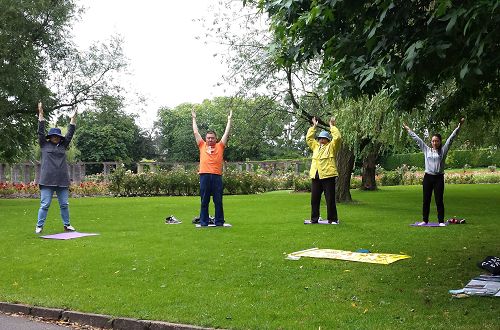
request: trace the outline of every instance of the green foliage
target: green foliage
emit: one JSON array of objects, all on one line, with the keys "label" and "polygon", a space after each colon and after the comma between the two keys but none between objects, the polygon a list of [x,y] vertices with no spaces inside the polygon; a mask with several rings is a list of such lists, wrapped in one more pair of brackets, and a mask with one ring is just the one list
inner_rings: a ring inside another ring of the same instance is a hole
[{"label": "green foliage", "polygon": [[97,104],[98,108],[94,111],[86,111],[80,117],[77,124],[77,130],[75,134],[74,141],[80,153],[79,157],[80,161],[93,162],[118,161],[125,162],[138,161],[147,155],[150,149],[144,148],[152,145],[152,141],[148,143],[143,142],[148,139],[135,122],[135,117],[124,113],[122,109],[122,104],[120,99],[108,96],[101,98]]},{"label": "green foliage", "polygon": [[[39,185],[32,182],[28,184],[20,183],[4,183],[0,182],[0,196],[7,198],[39,198],[40,194]],[[70,192],[70,197],[74,197],[105,196],[110,194],[107,183],[88,180],[78,184],[72,183],[69,188]]]},{"label": "green foliage", "polygon": [[74,0],[46,1],[27,0],[23,1],[1,0],[0,5],[0,129],[3,133],[0,137],[0,160],[4,162],[12,162],[29,158],[30,145],[35,141],[37,124],[36,109],[38,101],[43,101],[46,120],[78,104],[94,102],[102,96],[107,94],[118,95],[122,90],[113,80],[113,74],[123,69],[125,65],[120,39],[113,38],[108,42],[91,46],[88,51],[78,51],[71,39],[71,26],[81,11]]},{"label": "green foliage", "polygon": [[305,176],[299,176],[295,177],[293,182],[294,186],[294,191],[299,192],[310,192],[311,190],[311,179],[307,176],[303,175]]},{"label": "green foliage", "polygon": [[381,176],[380,183],[383,186],[393,186],[400,185],[402,182],[402,178],[401,174],[397,171],[387,171]]},{"label": "green foliage", "polygon": [[[447,168],[462,168],[467,164],[473,167],[487,167],[487,166],[500,164],[500,151],[495,148],[487,148],[489,149],[467,150],[451,150],[448,154],[446,161]],[[424,161],[422,153],[421,153],[399,154],[394,154],[383,157],[380,163],[386,170],[393,170],[405,164],[410,166],[414,166],[422,169],[424,165]]]},{"label": "green foliage", "polygon": [[53,60],[61,59],[64,55],[66,47],[64,43],[70,18],[74,15],[76,9],[73,1],[19,1],[1,0],[0,5],[0,129],[2,133],[0,137],[0,159],[6,161],[12,161],[25,151],[35,135],[37,126],[36,113],[37,102],[41,99],[46,100],[47,105],[53,105],[52,99],[53,95],[46,83],[47,65]]},{"label": "green foliage", "polygon": [[417,153],[401,154],[394,154],[385,156],[381,159],[380,163],[384,169],[393,170],[403,165],[404,164],[421,168],[423,168],[424,164],[424,160],[422,152]]},{"label": "green foliage", "polygon": [[[208,31],[219,36],[219,42],[229,45],[228,66],[231,72],[226,79],[229,84],[239,86],[239,95],[264,92],[284,104],[296,115],[295,135],[307,126],[307,122],[313,114],[326,120],[331,114],[336,115],[344,138],[361,159],[365,183],[372,181],[365,178],[373,174],[374,158],[379,152],[389,150],[401,152],[405,141],[400,125],[402,121],[429,126],[442,125],[467,114],[470,119],[482,116],[485,122],[493,124],[492,130],[473,130],[483,135],[466,134],[463,141],[469,144],[490,145],[498,140],[498,93],[497,79],[474,74],[460,78],[461,62],[466,58],[472,42],[487,39],[488,54],[481,65],[489,66],[493,77],[498,76],[497,42],[492,41],[497,37],[498,8],[490,2],[452,3],[448,1],[429,2],[375,1],[327,1],[262,0],[258,1],[243,1],[245,8],[233,7],[234,1],[221,2],[233,14],[222,13],[209,21]],[[469,28],[463,36],[456,28],[469,18]],[[402,109],[413,111],[412,118],[402,116]],[[477,22],[478,16],[487,19],[486,26]],[[455,10],[466,6],[471,11]],[[344,117],[340,112],[347,108]]]},{"label": "green foliage", "polygon": [[[156,196],[160,195],[177,196],[190,196],[199,195],[199,174],[193,170],[185,170],[181,168],[175,168],[171,170],[161,170],[158,172],[145,172],[138,174],[126,171],[122,165],[114,171],[110,178],[110,191],[117,196]],[[279,188],[283,189],[290,188],[286,186],[288,179],[275,178],[265,175],[252,172],[248,172],[229,170],[224,173],[223,178],[225,194],[253,194],[276,190]]]},{"label": "green foliage", "polygon": [[[416,172],[416,168],[404,165],[393,171],[383,171],[378,178],[379,184],[383,186],[408,185],[421,185],[423,180],[424,172]],[[445,182],[448,184],[493,184],[500,183],[500,176],[497,172],[477,171],[479,170],[471,171],[465,170],[462,172],[447,172],[445,175]]]},{"label": "green foliage", "polygon": [[242,161],[248,159],[256,160],[277,158],[291,156],[300,156],[300,149],[296,147],[295,142],[284,133],[283,129],[291,120],[291,116],[278,112],[278,105],[268,98],[260,97],[252,99],[245,99],[221,97],[210,100],[206,100],[200,104],[182,104],[173,109],[164,108],[160,110],[158,115],[159,119],[155,126],[159,132],[158,136],[161,156],[167,161],[187,161],[194,162],[199,160],[199,152],[193,135],[192,128],[191,109],[195,110],[197,114],[197,122],[200,133],[204,139],[207,130],[215,130],[219,140],[225,130],[229,109],[233,110],[232,124],[227,148],[224,153],[224,158],[229,161]]},{"label": "green foliage", "polygon": [[[428,93],[441,84],[450,80],[455,81],[457,88],[443,105],[449,115],[455,115],[457,109],[469,104],[478,97],[489,99],[489,107],[498,111],[499,77],[498,63],[500,24],[500,8],[497,1],[484,0],[460,2],[444,0],[436,1],[390,1],[262,0],[257,3],[262,12],[270,16],[270,28],[275,39],[271,47],[277,64],[283,67],[290,67],[294,64],[320,60],[323,83],[328,87],[331,99],[339,88],[349,95],[369,94],[373,95],[385,87],[399,95],[399,107],[408,110],[424,102]],[[490,110],[477,109],[479,114]]]}]

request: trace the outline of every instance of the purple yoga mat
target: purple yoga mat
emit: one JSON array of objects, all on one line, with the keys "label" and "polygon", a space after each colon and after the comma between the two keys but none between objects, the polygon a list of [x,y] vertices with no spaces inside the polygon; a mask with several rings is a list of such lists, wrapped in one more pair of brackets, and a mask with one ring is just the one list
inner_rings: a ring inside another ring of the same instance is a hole
[{"label": "purple yoga mat", "polygon": [[78,232],[74,231],[76,232],[65,232],[57,234],[41,236],[39,237],[42,238],[48,239],[67,240],[81,237],[90,236],[95,236],[100,234],[92,233],[82,233]]},{"label": "purple yoga mat", "polygon": [[[327,225],[331,225],[327,222],[329,221],[327,220],[320,219],[319,221],[318,219],[318,224]],[[311,224],[311,221],[309,220],[304,220],[304,224]]]},{"label": "purple yoga mat", "polygon": [[[439,224],[440,223],[435,223],[435,222],[433,223],[429,222],[429,223],[423,225],[419,225],[420,222],[415,222],[415,223],[410,225],[410,226],[421,227],[440,227]],[[445,223],[445,226],[447,226],[447,223]]]}]

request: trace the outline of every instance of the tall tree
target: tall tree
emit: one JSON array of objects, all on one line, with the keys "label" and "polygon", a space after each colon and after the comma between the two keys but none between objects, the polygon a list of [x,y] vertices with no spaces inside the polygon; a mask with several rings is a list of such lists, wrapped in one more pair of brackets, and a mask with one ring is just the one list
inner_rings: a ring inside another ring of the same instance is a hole
[{"label": "tall tree", "polygon": [[[226,1],[224,10],[217,14],[207,27],[207,38],[213,37],[218,42],[229,47],[223,59],[231,71],[224,79],[232,86],[238,86],[237,95],[249,97],[259,94],[268,97],[283,106],[275,109],[290,114],[293,118],[289,128],[295,141],[300,142],[305,146],[304,136],[312,117],[327,118],[335,114],[336,109],[332,108],[325,96],[326,92],[320,79],[320,62],[311,61],[307,63],[291,63],[287,67],[276,61],[274,40],[266,22],[261,20],[259,13],[251,7],[235,7],[236,1]],[[337,158],[337,165],[340,170],[336,196],[338,201],[351,202],[350,187],[350,180],[354,162],[353,148],[343,142]],[[328,127],[327,123],[320,119],[320,127]]]},{"label": "tall tree", "polygon": [[489,99],[489,107],[485,109],[470,109],[469,117],[482,115],[486,112],[499,110],[500,96],[500,14],[499,1],[484,0],[464,1],[438,0],[416,1],[391,0],[385,1],[299,0],[266,0],[252,1],[242,0],[243,4],[255,5],[269,16],[274,40],[273,46],[276,56],[276,62],[285,67],[289,67],[293,64],[321,60],[321,74],[331,94],[339,85],[347,95],[375,94],[382,89],[388,89],[398,96],[398,108],[407,110],[424,103],[429,93],[442,84],[453,80],[457,87],[444,102],[439,103],[439,117],[446,119],[457,117],[456,109],[465,107],[478,97]]},{"label": "tall tree", "polygon": [[340,130],[342,129],[344,142],[353,147],[355,155],[362,161],[362,182],[361,189],[368,190],[373,190],[377,189],[375,177],[376,164],[380,154],[391,148],[400,147],[402,130],[401,125],[405,117],[394,110],[393,102],[390,97],[387,91],[382,91],[372,97],[366,96],[360,97],[356,99],[350,98],[336,100],[335,105]]},{"label": "tall tree", "polygon": [[225,158],[229,161],[259,160],[277,158],[291,155],[295,157],[299,156],[302,152],[293,139],[289,136],[284,128],[291,118],[285,118],[282,112],[269,110],[280,106],[268,98],[263,97],[252,99],[248,99],[225,97],[220,97],[212,100],[206,100],[200,104],[183,104],[173,109],[165,108],[159,110],[159,119],[155,126],[159,133],[161,153],[165,160],[197,162],[199,156],[192,133],[191,118],[191,111],[193,107],[197,113],[197,121],[200,132],[203,136],[207,130],[214,130],[220,137],[224,130],[229,110],[233,110],[231,134],[228,143],[228,148],[225,152]]},{"label": "tall tree", "polygon": [[147,138],[135,122],[135,116],[124,113],[121,98],[109,97],[102,97],[96,104],[96,109],[84,111],[80,117],[78,123],[79,127],[75,134],[75,143],[80,153],[79,160],[90,162],[121,161],[126,163],[139,160],[148,155],[149,150],[143,150],[144,146],[144,142]]},{"label": "tall tree", "polygon": [[86,52],[79,52],[71,41],[70,27],[73,21],[81,13],[74,0],[41,1],[30,0],[0,0],[0,129],[3,133],[0,137],[0,160],[10,162],[23,157],[23,153],[34,139],[36,130],[36,105],[39,100],[43,101],[47,118],[55,114],[82,102],[94,102],[104,95],[118,94],[119,86],[111,80],[112,74],[123,69],[125,65],[120,39],[114,39],[109,42],[93,46]]}]

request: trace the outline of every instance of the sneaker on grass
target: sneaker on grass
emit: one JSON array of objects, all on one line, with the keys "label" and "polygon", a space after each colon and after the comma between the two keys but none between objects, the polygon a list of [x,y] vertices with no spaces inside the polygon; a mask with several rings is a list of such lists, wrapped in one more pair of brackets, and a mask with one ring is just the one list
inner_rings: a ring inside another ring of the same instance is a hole
[{"label": "sneaker on grass", "polygon": [[64,230],[67,231],[74,231],[76,230],[73,226],[69,225],[64,225]]},{"label": "sneaker on grass", "polygon": [[328,222],[330,223],[328,224],[337,225],[339,224],[339,220],[335,221]]},{"label": "sneaker on grass", "polygon": [[440,223],[439,224],[440,227],[446,226],[446,224],[442,222]]},{"label": "sneaker on grass", "polygon": [[35,231],[36,234],[40,234],[42,232],[43,228],[44,227],[40,227],[36,226]]},{"label": "sneaker on grass", "polygon": [[165,223],[168,224],[179,224],[183,222],[177,219],[172,215],[170,216],[165,219]]}]

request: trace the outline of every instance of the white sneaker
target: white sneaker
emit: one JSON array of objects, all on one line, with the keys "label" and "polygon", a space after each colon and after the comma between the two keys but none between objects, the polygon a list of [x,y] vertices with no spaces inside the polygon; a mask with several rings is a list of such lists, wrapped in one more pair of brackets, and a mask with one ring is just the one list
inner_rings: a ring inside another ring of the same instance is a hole
[{"label": "white sneaker", "polygon": [[439,226],[442,227],[446,226],[446,224],[444,223],[439,223]]},{"label": "white sneaker", "polygon": [[39,227],[37,226],[35,230],[35,231],[36,234],[40,234],[42,232],[43,228],[44,227]]},{"label": "white sneaker", "polygon": [[428,224],[424,221],[421,222],[416,225],[421,226]]},{"label": "white sneaker", "polygon": [[64,229],[66,231],[74,231],[76,230],[73,226],[69,225],[66,226],[65,224]]}]

